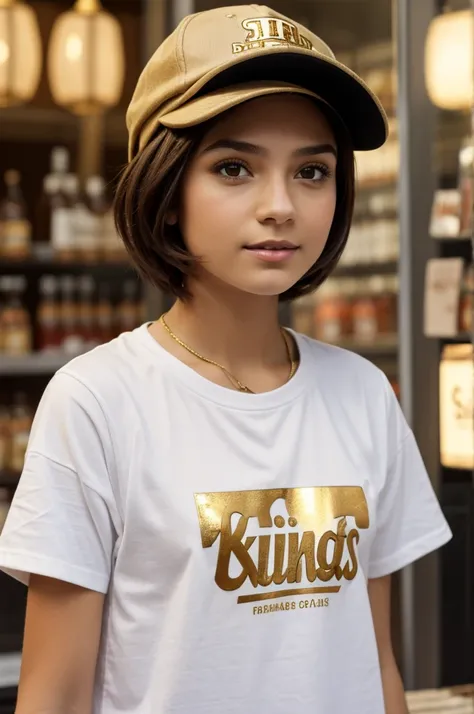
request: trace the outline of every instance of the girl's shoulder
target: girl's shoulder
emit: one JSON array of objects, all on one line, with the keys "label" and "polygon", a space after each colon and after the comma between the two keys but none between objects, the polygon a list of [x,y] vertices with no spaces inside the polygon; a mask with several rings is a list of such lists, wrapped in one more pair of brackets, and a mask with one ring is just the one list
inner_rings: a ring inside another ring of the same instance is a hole
[{"label": "girl's shoulder", "polygon": [[115,392],[119,389],[127,389],[131,382],[137,385],[139,377],[145,375],[151,365],[159,369],[160,361],[158,356],[150,349],[149,340],[153,343],[153,338],[148,334],[147,325],[145,324],[132,331],[123,333],[114,339],[73,358],[55,374],[55,378],[66,375],[72,378],[95,394],[104,395]]},{"label": "girl's shoulder", "polygon": [[327,382],[333,386],[337,383],[343,386],[347,383],[362,383],[368,388],[380,389],[382,385],[385,389],[386,378],[382,370],[371,361],[362,355],[346,347],[322,342],[300,333],[292,332],[302,357],[311,363],[315,374],[321,375],[327,378]]}]

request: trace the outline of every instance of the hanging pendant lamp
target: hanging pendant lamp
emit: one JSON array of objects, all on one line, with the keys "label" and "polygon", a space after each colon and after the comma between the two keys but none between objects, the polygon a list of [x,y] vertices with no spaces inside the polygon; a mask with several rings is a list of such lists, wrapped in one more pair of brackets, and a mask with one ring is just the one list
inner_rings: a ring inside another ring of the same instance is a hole
[{"label": "hanging pendant lamp", "polygon": [[122,93],[125,69],[125,59],[122,32],[118,20],[103,9],[100,0],[77,0],[72,10],[61,14],[56,21],[52,31],[48,55],[48,72],[51,91],[55,102],[75,114],[84,116],[103,113],[118,103]]},{"label": "hanging pendant lamp", "polygon": [[474,101],[474,14],[473,9],[454,12],[445,12],[434,18],[429,27],[425,47],[425,77],[427,92],[434,105],[446,110],[466,110],[472,108]]},{"label": "hanging pendant lamp", "polygon": [[8,107],[22,104],[31,100],[35,95],[40,81],[42,66],[42,46],[39,28],[35,12],[21,0],[0,0],[0,107]]}]

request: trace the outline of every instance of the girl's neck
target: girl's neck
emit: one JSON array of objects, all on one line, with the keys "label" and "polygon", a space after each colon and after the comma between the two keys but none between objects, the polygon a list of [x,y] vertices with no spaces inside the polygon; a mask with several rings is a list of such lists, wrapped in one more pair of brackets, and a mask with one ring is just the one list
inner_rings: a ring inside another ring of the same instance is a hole
[{"label": "girl's neck", "polygon": [[278,298],[273,296],[256,296],[232,289],[227,286],[218,291],[200,283],[192,286],[193,298],[188,302],[177,301],[166,317],[166,321],[175,334],[192,349],[240,374],[257,367],[277,367],[288,363],[288,356],[279,325]]}]

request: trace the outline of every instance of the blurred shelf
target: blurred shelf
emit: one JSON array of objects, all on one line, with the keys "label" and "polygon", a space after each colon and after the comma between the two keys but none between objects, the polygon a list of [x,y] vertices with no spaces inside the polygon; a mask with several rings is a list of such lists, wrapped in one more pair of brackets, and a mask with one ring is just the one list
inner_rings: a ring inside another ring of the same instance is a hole
[{"label": "blurred shelf", "polygon": [[429,235],[433,240],[438,241],[453,243],[459,243],[464,245],[466,242],[470,242],[473,236],[469,235],[445,236],[441,236]]},{"label": "blurred shelf", "polygon": [[473,337],[468,333],[465,333],[454,336],[447,337],[445,336],[430,337],[430,339],[437,339],[441,341],[444,345],[448,345],[453,344],[453,345],[460,344],[469,344],[473,341]]},{"label": "blurred shelf", "polygon": [[398,272],[398,262],[394,261],[376,263],[378,262],[354,264],[339,264],[332,274],[335,277],[366,277],[382,275],[396,275]]},{"label": "blurred shelf", "polygon": [[19,473],[9,470],[0,470],[0,488],[7,488],[16,487],[18,483],[20,477]]},{"label": "blurred shelf", "polygon": [[397,181],[389,180],[391,181],[356,181],[356,199],[359,192],[364,194],[371,193],[390,192],[394,192],[394,193],[398,191],[398,185]]},{"label": "blurred shelf", "polygon": [[441,464],[441,467],[443,475],[443,483],[472,483],[474,487],[474,480],[473,473],[472,469],[464,468],[460,468],[448,467]]},{"label": "blurred shelf", "polygon": [[75,274],[87,273],[120,276],[131,275],[138,276],[131,263],[126,261],[118,262],[82,262],[78,261],[70,262],[65,262],[52,259],[40,259],[32,257],[21,260],[10,260],[0,259],[0,274],[19,274],[40,275],[45,273],[54,274],[70,273]]},{"label": "blurred shelf", "polygon": [[0,377],[20,375],[19,376],[50,374],[51,375],[66,364],[77,355],[59,352],[50,354],[34,353],[30,355],[20,356],[13,356],[0,354]]},{"label": "blurred shelf", "polygon": [[[0,142],[69,142],[76,143],[80,126],[79,118],[58,108],[44,109],[29,105],[25,107],[0,108],[0,121],[1,127]],[[115,109],[104,117],[104,143],[109,146],[113,146],[126,149],[128,140],[124,112]]]}]

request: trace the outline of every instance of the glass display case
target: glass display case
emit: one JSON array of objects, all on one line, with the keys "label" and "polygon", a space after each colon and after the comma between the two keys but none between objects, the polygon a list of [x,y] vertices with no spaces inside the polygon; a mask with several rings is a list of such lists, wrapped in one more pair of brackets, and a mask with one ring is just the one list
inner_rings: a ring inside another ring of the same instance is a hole
[{"label": "glass display case", "polygon": [[424,332],[438,354],[438,383],[439,405],[438,488],[442,504],[455,537],[440,554],[440,642],[440,678],[447,685],[474,682],[474,491],[473,468],[474,463],[473,348],[473,215],[474,141],[472,120],[474,103],[473,67],[474,31],[473,5],[467,0],[456,0],[449,3],[438,3],[427,33],[425,47],[425,81],[434,113],[432,167],[434,181],[429,231],[423,238],[433,243],[433,256],[427,261],[425,277],[425,309]]}]

